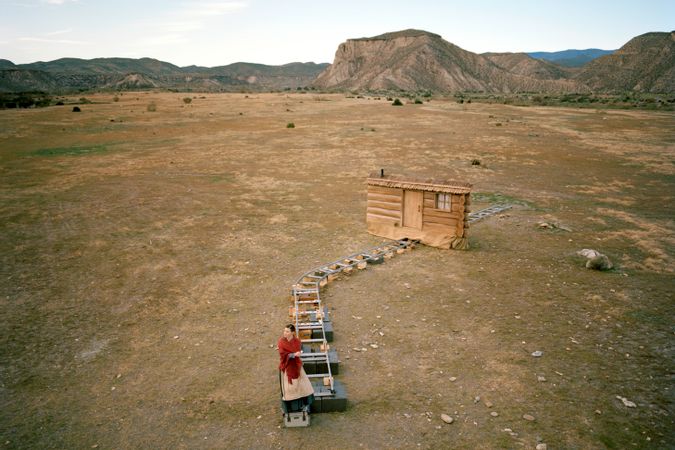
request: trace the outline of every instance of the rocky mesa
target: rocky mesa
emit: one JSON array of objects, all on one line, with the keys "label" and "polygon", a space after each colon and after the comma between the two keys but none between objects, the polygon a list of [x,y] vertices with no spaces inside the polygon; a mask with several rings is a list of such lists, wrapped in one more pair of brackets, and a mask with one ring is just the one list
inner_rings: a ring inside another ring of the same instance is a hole
[{"label": "rocky mesa", "polygon": [[[584,90],[577,82],[553,73],[545,76],[535,77],[528,73],[523,74],[512,72],[501,65],[504,59],[497,56],[485,56],[470,52],[442,39],[439,35],[420,30],[410,29],[369,38],[351,39],[339,45],[333,64],[318,76],[313,86],[324,89],[401,89],[406,90],[427,89],[435,91],[476,91],[502,93],[529,91],[564,92]],[[547,65],[551,63],[540,62],[523,54],[534,65]]]}]

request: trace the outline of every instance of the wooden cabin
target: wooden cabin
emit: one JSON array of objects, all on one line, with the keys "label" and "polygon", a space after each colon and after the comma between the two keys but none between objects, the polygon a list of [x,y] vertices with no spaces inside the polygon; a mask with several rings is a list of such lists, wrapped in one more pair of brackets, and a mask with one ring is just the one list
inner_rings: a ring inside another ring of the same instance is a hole
[{"label": "wooden cabin", "polygon": [[367,180],[367,228],[369,233],[391,239],[400,239],[404,238],[417,239],[427,245],[441,248],[468,249],[467,231],[469,227],[468,220],[471,184],[447,181],[413,179],[406,177],[386,176],[382,173],[370,175]]}]

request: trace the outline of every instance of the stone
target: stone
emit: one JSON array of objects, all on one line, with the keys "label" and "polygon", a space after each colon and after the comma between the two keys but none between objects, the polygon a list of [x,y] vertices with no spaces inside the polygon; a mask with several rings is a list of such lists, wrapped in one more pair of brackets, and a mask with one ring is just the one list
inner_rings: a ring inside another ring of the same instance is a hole
[{"label": "stone", "polygon": [[452,382],[456,381],[457,379],[457,377],[453,377],[455,376],[451,377],[448,379]]},{"label": "stone", "polygon": [[530,354],[534,357],[541,357],[543,354],[543,352],[538,350],[531,353],[533,354]]},{"label": "stone", "polygon": [[579,251],[578,250],[577,255],[585,257],[590,259],[600,255],[600,252],[597,251],[592,249],[583,249]]},{"label": "stone", "polygon": [[535,419],[535,417],[529,414],[525,414],[522,416],[524,420],[530,421],[534,421]]},{"label": "stone", "polygon": [[544,443],[540,443],[536,445],[536,450],[547,450],[547,444]]},{"label": "stone", "polygon": [[543,376],[537,376],[538,383],[539,382],[545,382],[547,381],[545,377]]},{"label": "stone", "polygon": [[485,405],[488,408],[492,408],[493,404],[492,402],[488,401],[487,402],[486,400]]},{"label": "stone", "polygon": [[498,417],[499,414],[495,411],[493,411],[489,414],[493,417]]},{"label": "stone", "polygon": [[605,254],[601,254],[597,256],[589,259],[586,263],[586,268],[593,270],[605,271],[613,269],[613,264]]},{"label": "stone", "polygon": [[454,419],[450,416],[446,414],[441,414],[441,418],[445,423],[450,424],[454,422]]},{"label": "stone", "polygon": [[635,408],[637,405],[633,402],[624,397],[618,396],[617,394],[616,398],[622,401],[623,404],[627,407],[631,408]]}]

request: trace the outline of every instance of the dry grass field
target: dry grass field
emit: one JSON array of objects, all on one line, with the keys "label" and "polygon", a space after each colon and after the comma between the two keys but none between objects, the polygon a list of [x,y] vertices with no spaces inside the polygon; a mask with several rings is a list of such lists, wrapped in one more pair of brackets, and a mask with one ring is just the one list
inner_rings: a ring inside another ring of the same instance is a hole
[{"label": "dry grass field", "polygon": [[[551,448],[674,448],[675,223],[675,113],[607,111],[458,103],[440,100],[394,108],[387,101],[312,94],[199,94],[187,105],[181,93],[140,93],[91,95],[79,114],[70,106],[0,111],[0,448],[487,448],[534,448],[540,442]],[[469,251],[445,251],[424,246],[330,284],[323,298],[331,309],[341,364],[339,379],[346,386],[350,403],[347,412],[315,415],[310,429],[282,428],[274,346],[287,319],[289,286],[307,269],[384,241],[365,232],[365,176],[380,167],[391,173],[473,182],[473,210],[501,201],[513,203],[514,209],[472,226]],[[617,267],[608,273],[586,270],[576,251],[588,247],[607,254]],[[539,229],[540,221],[559,224],[563,228]],[[440,421],[443,412],[455,418],[451,425]],[[637,404],[627,408],[617,395]]]}]

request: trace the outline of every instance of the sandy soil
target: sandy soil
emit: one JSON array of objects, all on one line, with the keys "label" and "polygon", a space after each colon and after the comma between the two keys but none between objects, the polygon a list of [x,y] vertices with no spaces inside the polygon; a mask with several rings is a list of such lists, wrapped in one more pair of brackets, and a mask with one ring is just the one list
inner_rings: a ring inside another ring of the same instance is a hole
[{"label": "sandy soil", "polygon": [[[98,94],[76,114],[67,106],[0,113],[0,448],[533,448],[540,442],[551,448],[674,448],[673,419],[674,249],[675,133],[673,113],[530,108],[437,101],[394,108],[387,101],[307,94],[200,94],[187,106],[183,94],[124,93],[116,103],[111,95]],[[503,200],[516,204],[513,210],[473,226],[469,251],[446,251],[423,247],[329,285],[323,297],[332,310],[342,381],[349,393],[349,411],[314,416],[311,429],[281,428],[274,344],[286,320],[290,283],[309,268],[384,241],[365,232],[365,176],[382,167],[389,172],[474,182],[473,209]],[[618,269],[604,273],[587,270],[575,251],[591,247],[608,255]],[[540,221],[554,222],[570,230],[537,228]],[[442,423],[440,414],[452,415],[454,424]],[[637,404],[627,408],[617,395]]]}]

